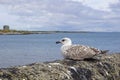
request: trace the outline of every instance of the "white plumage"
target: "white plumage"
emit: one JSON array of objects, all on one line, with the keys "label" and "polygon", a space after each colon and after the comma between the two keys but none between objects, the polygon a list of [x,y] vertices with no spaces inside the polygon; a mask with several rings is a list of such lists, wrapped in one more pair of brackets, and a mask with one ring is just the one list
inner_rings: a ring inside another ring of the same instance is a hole
[{"label": "white plumage", "polygon": [[63,53],[64,58],[76,60],[82,60],[87,58],[91,58],[95,56],[95,55],[107,53],[106,52],[109,50],[103,51],[96,48],[91,47],[82,45],[73,45],[71,39],[69,38],[65,38],[61,39],[61,40],[56,42],[56,43],[60,43],[64,45],[61,46],[62,55]]}]

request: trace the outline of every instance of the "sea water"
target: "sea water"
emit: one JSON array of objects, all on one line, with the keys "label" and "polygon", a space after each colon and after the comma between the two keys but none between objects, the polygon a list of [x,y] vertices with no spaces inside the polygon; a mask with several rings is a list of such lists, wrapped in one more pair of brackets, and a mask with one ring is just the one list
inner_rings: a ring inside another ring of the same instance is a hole
[{"label": "sea water", "polygon": [[0,67],[8,67],[12,66],[23,65],[38,62],[52,61],[54,60],[63,59],[62,54],[61,56],[60,48],[61,44],[56,44],[54,43],[64,37],[68,37],[72,39],[73,43],[76,44],[86,45],[98,48],[104,50],[110,50],[109,53],[115,53],[120,52],[120,32],[92,32],[90,33],[64,33],[46,34],[39,34],[21,35],[0,35]]}]

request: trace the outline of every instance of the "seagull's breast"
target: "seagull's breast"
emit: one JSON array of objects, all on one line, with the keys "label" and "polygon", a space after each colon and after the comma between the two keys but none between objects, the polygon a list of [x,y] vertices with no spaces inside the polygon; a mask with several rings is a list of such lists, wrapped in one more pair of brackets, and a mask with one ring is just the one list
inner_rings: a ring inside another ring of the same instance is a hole
[{"label": "seagull's breast", "polygon": [[63,54],[63,55],[67,53],[67,49],[68,50],[72,47],[69,45],[63,45],[61,48],[61,50]]}]

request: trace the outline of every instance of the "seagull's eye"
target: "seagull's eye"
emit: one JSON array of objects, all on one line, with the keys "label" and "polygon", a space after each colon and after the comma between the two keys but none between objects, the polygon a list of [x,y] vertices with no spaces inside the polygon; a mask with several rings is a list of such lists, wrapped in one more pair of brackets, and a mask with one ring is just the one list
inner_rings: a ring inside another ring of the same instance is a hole
[{"label": "seagull's eye", "polygon": [[64,39],[61,41],[64,42],[66,40]]}]

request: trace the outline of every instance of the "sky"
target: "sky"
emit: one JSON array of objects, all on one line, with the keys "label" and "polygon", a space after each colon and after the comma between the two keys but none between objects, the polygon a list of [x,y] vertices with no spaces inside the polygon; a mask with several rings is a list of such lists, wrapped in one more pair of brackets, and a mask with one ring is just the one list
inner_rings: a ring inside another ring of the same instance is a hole
[{"label": "sky", "polygon": [[51,30],[66,31],[90,31],[109,32],[120,32],[120,0],[0,0],[0,29],[2,29],[3,25],[9,25],[11,29],[22,30],[43,30],[47,31]]}]

